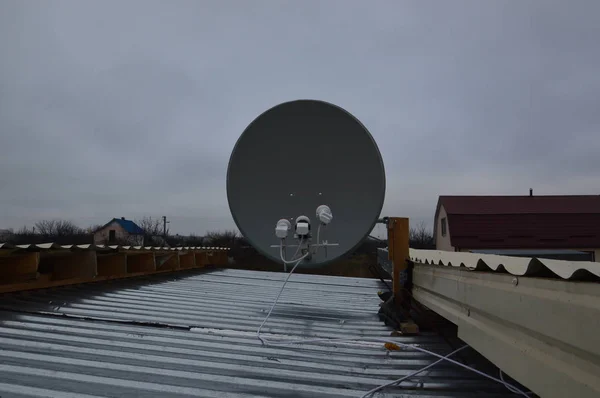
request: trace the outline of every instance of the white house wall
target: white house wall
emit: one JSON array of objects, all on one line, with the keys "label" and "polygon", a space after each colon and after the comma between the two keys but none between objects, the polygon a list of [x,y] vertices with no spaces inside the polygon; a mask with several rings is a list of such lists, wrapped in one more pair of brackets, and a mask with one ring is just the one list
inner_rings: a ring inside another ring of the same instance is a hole
[{"label": "white house wall", "polygon": [[[441,205],[437,220],[435,220],[436,224],[436,249],[439,250],[449,251],[453,251],[456,249],[451,245],[450,236],[451,232],[449,223],[447,218],[447,214],[444,207]],[[441,220],[446,217],[446,236],[442,236]]]}]

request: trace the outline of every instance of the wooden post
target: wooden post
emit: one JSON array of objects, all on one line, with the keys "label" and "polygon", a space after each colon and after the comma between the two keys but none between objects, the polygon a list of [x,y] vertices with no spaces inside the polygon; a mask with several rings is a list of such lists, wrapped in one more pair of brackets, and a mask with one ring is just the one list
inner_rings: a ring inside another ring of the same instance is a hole
[{"label": "wooden post", "polygon": [[409,251],[409,218],[390,217],[388,223],[388,244],[389,258],[392,262],[393,270],[393,290],[394,296],[398,302],[402,298],[401,289],[401,273],[406,271],[408,267]]}]

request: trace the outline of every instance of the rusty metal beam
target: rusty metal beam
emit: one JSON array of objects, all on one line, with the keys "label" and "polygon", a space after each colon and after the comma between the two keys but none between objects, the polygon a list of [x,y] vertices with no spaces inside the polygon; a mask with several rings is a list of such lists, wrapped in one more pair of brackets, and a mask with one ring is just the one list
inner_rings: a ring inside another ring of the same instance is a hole
[{"label": "rusty metal beam", "polygon": [[393,268],[393,293],[397,300],[402,297],[401,292],[402,285],[401,282],[402,277],[406,272],[408,268],[409,254],[409,218],[390,217],[388,220],[388,236],[389,258],[392,262]]}]

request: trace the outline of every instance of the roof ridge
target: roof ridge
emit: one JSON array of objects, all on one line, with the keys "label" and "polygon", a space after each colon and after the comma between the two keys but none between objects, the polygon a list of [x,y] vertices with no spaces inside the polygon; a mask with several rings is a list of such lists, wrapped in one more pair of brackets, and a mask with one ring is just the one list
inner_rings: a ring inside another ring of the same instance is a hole
[{"label": "roof ridge", "polygon": [[600,194],[595,194],[593,195],[440,195],[439,198],[463,198],[467,197],[472,198],[596,198],[600,199]]}]

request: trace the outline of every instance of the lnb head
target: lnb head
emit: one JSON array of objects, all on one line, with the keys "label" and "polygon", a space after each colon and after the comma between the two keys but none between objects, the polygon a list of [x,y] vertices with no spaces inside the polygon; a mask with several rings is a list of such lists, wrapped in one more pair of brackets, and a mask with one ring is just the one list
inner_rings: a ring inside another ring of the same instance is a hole
[{"label": "lnb head", "polygon": [[306,216],[300,216],[296,219],[295,224],[295,234],[299,237],[305,237],[309,235],[310,231],[310,219]]},{"label": "lnb head", "polygon": [[286,219],[281,219],[277,222],[276,226],[275,231],[277,237],[281,239],[285,239],[288,235],[289,231],[292,227],[291,222]]},{"label": "lnb head", "polygon": [[330,223],[333,217],[332,214],[331,209],[326,205],[321,205],[317,207],[316,214],[317,219],[323,224],[326,225]]}]

